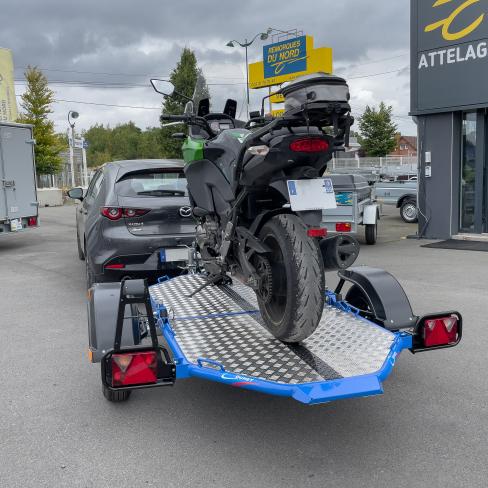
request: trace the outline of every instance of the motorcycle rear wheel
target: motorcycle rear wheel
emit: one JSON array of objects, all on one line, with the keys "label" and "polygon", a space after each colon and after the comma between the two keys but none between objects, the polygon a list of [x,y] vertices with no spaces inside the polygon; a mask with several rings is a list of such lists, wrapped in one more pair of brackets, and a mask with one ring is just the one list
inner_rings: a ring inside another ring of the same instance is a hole
[{"label": "motorcycle rear wheel", "polygon": [[258,296],[258,303],[264,324],[275,337],[284,342],[291,343],[296,343],[304,340],[314,332],[318,325],[324,309],[325,287],[324,267],[318,244],[315,239],[311,238],[307,235],[307,228],[297,216],[292,214],[283,214],[274,217],[267,222],[260,231],[259,237],[272,251],[267,257],[271,267],[272,281],[272,298],[265,301]]}]

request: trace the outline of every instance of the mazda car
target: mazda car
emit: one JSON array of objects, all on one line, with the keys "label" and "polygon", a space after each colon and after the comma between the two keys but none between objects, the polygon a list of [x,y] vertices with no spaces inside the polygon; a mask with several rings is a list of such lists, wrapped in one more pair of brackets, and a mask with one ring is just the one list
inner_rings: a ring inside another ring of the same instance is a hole
[{"label": "mazda car", "polygon": [[67,195],[81,202],[76,206],[76,223],[78,255],[81,260],[86,260],[87,284],[119,280],[125,277],[151,279],[166,274],[177,274],[185,266],[195,235],[195,222],[192,215],[183,168],[185,162],[176,160],[132,160],[106,163],[94,173],[87,191],[80,188],[72,188]]}]

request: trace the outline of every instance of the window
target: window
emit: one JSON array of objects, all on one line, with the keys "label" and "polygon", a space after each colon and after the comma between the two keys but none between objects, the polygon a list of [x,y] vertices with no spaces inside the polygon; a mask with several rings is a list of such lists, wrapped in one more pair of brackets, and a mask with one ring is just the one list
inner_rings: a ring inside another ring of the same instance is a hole
[{"label": "window", "polygon": [[462,133],[461,177],[460,206],[461,215],[460,216],[460,230],[466,232],[474,232],[475,218],[475,200],[476,154],[477,112],[467,112],[463,114]]},{"label": "window", "polygon": [[162,197],[187,196],[187,182],[183,172],[179,171],[172,170],[166,171],[135,172],[124,175],[123,178],[116,183],[116,193],[122,196],[133,197]]}]

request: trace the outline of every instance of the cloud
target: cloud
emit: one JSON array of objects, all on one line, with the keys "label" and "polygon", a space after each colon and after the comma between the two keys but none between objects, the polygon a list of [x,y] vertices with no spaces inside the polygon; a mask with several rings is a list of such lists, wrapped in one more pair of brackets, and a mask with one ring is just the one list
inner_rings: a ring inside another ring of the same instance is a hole
[{"label": "cloud", "polygon": [[[2,19],[6,19],[0,32],[0,46],[13,49],[17,79],[21,79],[23,68],[28,65],[36,65],[43,69],[51,82],[108,83],[136,84],[148,86],[121,89],[72,87],[52,83],[58,99],[138,106],[159,107],[161,100],[148,88],[149,75],[167,76],[175,65],[182,47],[188,46],[195,50],[198,59],[210,83],[223,83],[211,87],[217,101],[229,95],[243,101],[245,93],[244,53],[242,49],[230,49],[224,45],[231,39],[242,40],[270,26],[285,30],[295,28],[314,36],[316,46],[326,45],[334,48],[334,61],[337,72],[349,76],[365,76],[399,69],[396,73],[351,80],[352,103],[357,105],[356,111],[362,110],[364,104],[390,100],[401,117],[408,113],[408,92],[409,6],[407,1],[378,0],[374,2],[361,0],[304,0],[297,2],[250,0],[245,2],[233,0],[146,0],[138,2],[127,0],[86,0],[82,2],[67,2],[60,0],[11,0],[2,6]],[[129,109],[59,102],[55,107],[55,122],[58,130],[64,130],[67,110],[77,108],[81,115],[78,125],[85,128],[96,122],[114,124],[132,120],[142,127],[157,124],[157,110]],[[249,51],[251,59],[257,60],[261,54],[261,42],[256,42]],[[401,128],[410,133],[416,129],[406,118],[398,119]],[[259,105],[259,93],[253,91],[252,102]],[[19,83],[17,93],[23,89]]]}]

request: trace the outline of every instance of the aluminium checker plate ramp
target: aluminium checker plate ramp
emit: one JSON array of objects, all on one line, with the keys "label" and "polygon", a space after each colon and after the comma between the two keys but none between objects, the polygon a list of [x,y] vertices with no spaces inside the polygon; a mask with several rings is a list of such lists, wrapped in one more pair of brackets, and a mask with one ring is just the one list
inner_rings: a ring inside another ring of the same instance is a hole
[{"label": "aluminium checker plate ramp", "polygon": [[263,325],[255,294],[252,289],[236,281],[231,285],[209,286],[192,297],[187,297],[206,279],[200,275],[186,275],[164,281],[149,288],[154,309],[165,307],[169,317],[167,321],[159,321],[163,334],[174,355],[178,378],[197,377],[272,394],[291,397],[304,403],[322,403],[336,399],[379,394],[383,392],[381,383],[390,373],[400,351],[411,346],[411,337],[403,333],[393,333],[352,313],[330,305],[326,306],[320,323],[313,335],[300,344],[285,344],[273,337]]}]

